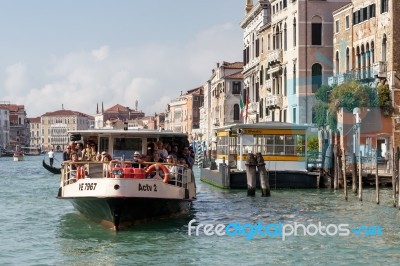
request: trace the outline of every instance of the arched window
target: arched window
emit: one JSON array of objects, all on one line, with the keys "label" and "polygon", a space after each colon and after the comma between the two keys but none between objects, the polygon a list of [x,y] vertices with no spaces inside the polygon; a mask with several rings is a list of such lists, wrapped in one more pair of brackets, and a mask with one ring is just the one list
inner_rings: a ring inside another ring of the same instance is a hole
[{"label": "arched window", "polygon": [[297,81],[296,70],[296,63],[294,63],[293,66],[293,94],[296,94],[297,92],[296,88],[297,84],[296,79]]},{"label": "arched window", "polygon": [[293,46],[296,47],[296,37],[297,35],[296,30],[297,32],[296,18],[294,18],[293,23]]},{"label": "arched window", "polygon": [[336,51],[335,62],[335,73],[338,74],[339,74],[339,53],[340,52]]},{"label": "arched window", "polygon": [[371,60],[370,56],[371,56],[369,44],[368,42],[366,45],[366,66],[367,74],[367,78],[370,78],[371,76]]},{"label": "arched window", "polygon": [[240,119],[240,113],[239,104],[234,104],[234,109],[233,107],[234,111],[234,121],[239,121]]},{"label": "arched window", "polygon": [[375,58],[374,47],[374,43],[372,40],[371,45],[371,50],[370,48],[371,54],[371,64],[374,64],[375,62]]},{"label": "arched window", "polygon": [[264,39],[262,36],[261,41],[261,53],[265,52],[264,51]]},{"label": "arched window", "polygon": [[318,63],[316,63],[312,65],[312,93],[315,93],[322,84],[322,66]]},{"label": "arched window", "polygon": [[284,27],[284,31],[283,36],[284,34],[283,39],[284,37],[283,43],[284,47],[283,47],[286,52],[287,48],[287,26],[285,22]]},{"label": "arched window", "polygon": [[312,37],[311,44],[314,45],[322,45],[322,21],[321,17],[317,16],[316,16],[312,18],[312,25],[311,31],[312,29],[312,34],[311,39]]},{"label": "arched window", "polygon": [[279,49],[281,48],[280,39],[280,31],[279,26],[277,26],[275,32],[275,40],[276,44],[275,45],[275,49]]},{"label": "arched window", "polygon": [[260,113],[259,114],[260,118],[263,118],[264,114],[263,113],[263,97],[260,101]]},{"label": "arched window", "polygon": [[283,82],[284,82],[283,89],[283,95],[286,96],[287,96],[287,72],[286,68],[284,69],[283,78],[284,79]]},{"label": "arched window", "polygon": [[264,75],[264,68],[265,67],[261,66],[260,73],[259,72],[260,78],[260,85],[263,85],[264,77],[263,79]]},{"label": "arched window", "polygon": [[349,49],[347,46],[346,53],[346,72],[349,72],[350,68],[350,54]]},{"label": "arched window", "polygon": [[384,34],[382,42],[382,61],[384,62],[386,61],[387,47],[387,41],[386,34]]},{"label": "arched window", "polygon": [[366,70],[365,72],[366,68],[366,56],[364,44],[362,44],[361,47],[361,79],[365,78]]}]

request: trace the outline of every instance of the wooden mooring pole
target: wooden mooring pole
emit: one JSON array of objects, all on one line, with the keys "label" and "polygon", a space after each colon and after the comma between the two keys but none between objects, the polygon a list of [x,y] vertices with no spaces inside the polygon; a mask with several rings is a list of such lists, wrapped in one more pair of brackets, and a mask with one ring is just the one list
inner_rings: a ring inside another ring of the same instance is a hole
[{"label": "wooden mooring pole", "polygon": [[352,153],[352,190],[354,194],[357,194],[357,163],[356,154],[354,153]]},{"label": "wooden mooring pole", "polygon": [[347,184],[346,167],[346,157],[345,152],[346,151],[342,150],[342,168],[341,168],[343,172],[344,188],[344,193],[345,199],[347,202],[348,198]]},{"label": "wooden mooring pole", "polygon": [[268,173],[265,167],[265,163],[263,157],[261,153],[257,153],[256,156],[257,164],[257,168],[259,173],[262,196],[263,197],[267,197],[271,196],[270,190],[269,179]]},{"label": "wooden mooring pole", "polygon": [[257,165],[255,157],[253,153],[249,153],[246,162],[246,167],[247,187],[247,195],[250,196],[255,196],[256,186],[256,165]]},{"label": "wooden mooring pole", "polygon": [[362,201],[362,162],[361,151],[359,151],[359,156],[358,167],[359,187],[359,191],[358,196],[360,201]]},{"label": "wooden mooring pole", "polygon": [[[396,166],[395,168],[396,162],[396,155],[394,147],[392,150],[392,158],[389,157],[387,161],[392,160],[392,167],[393,165],[392,173],[392,185],[393,197],[392,195],[393,202],[393,206],[395,207],[397,206],[396,201],[396,189],[397,185],[396,178]],[[388,161],[387,163],[389,163]]]},{"label": "wooden mooring pole", "polygon": [[376,187],[376,203],[379,204],[380,204],[379,191],[379,182],[378,165],[378,159],[377,154],[376,152],[375,163],[375,171]]},{"label": "wooden mooring pole", "polygon": [[397,163],[397,183],[396,181],[397,187],[397,191],[398,203],[397,205],[400,210],[400,190],[399,192],[400,188],[400,147],[397,147],[397,152],[396,156],[397,160],[396,159]]}]

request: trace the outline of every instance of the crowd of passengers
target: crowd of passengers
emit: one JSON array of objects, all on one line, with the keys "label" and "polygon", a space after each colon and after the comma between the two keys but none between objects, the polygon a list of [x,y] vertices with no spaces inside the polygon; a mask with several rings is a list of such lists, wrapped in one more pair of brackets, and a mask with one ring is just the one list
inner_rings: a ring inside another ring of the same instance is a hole
[{"label": "crowd of passengers", "polygon": [[[148,150],[147,154],[142,154],[137,151],[134,152],[132,162],[138,164],[145,162],[156,162],[173,164],[182,165],[191,169],[195,161],[194,158],[194,152],[192,147],[185,146],[179,147],[176,145],[172,146],[167,142],[158,141],[158,142],[148,144]],[[89,161],[108,162],[112,160],[112,156],[105,151],[99,153],[96,149],[96,144],[92,142],[87,142],[85,149],[81,142],[74,141],[69,144],[63,154],[63,161],[76,162],[85,162]]]}]

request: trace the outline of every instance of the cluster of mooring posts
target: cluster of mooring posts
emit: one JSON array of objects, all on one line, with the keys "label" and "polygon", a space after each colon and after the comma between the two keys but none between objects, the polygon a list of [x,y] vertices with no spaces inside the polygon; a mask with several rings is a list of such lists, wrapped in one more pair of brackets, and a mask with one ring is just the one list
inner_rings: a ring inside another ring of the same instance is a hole
[{"label": "cluster of mooring posts", "polygon": [[260,179],[260,183],[262,195],[264,197],[268,197],[271,195],[270,192],[269,178],[268,173],[266,169],[265,164],[263,157],[261,153],[257,153],[256,156],[252,153],[249,153],[246,162],[246,166],[247,188],[247,196],[255,196],[256,188],[256,173],[258,169]]},{"label": "cluster of mooring posts", "polygon": [[393,147],[389,154],[394,155],[389,158],[387,163],[391,165],[391,172],[387,171],[389,167],[385,170],[380,170],[384,172],[379,174],[378,158],[376,154],[369,162],[363,162],[361,151],[357,150],[358,155],[354,152],[349,155],[346,155],[346,151],[340,148],[338,135],[334,139],[333,147],[330,149],[328,148],[324,151],[320,170],[320,177],[324,176],[328,183],[324,186],[329,188],[332,187],[332,179],[334,191],[343,188],[345,200],[348,200],[348,186],[351,185],[351,189],[354,194],[358,195],[359,200],[363,201],[363,185],[371,185],[375,184],[376,195],[375,199],[377,204],[381,203],[379,193],[380,185],[391,185],[393,193],[392,195],[394,207],[400,207],[399,178],[400,168],[400,146],[395,149]]}]

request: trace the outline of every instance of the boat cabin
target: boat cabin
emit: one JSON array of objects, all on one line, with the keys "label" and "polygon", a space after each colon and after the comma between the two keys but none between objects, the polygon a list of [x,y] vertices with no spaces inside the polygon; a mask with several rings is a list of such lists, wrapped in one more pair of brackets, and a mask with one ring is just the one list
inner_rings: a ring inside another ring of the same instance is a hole
[{"label": "boat cabin", "polygon": [[93,130],[75,131],[70,131],[70,140],[82,143],[84,144],[89,143],[95,144],[98,153],[100,153],[104,151],[111,155],[112,159],[132,159],[135,150],[143,155],[152,155],[155,148],[154,144],[160,141],[164,143],[169,143],[171,147],[176,146],[180,147],[189,146],[187,134],[168,131],[142,130],[143,129],[131,130],[133,129],[126,130],[104,129],[91,129]]}]

